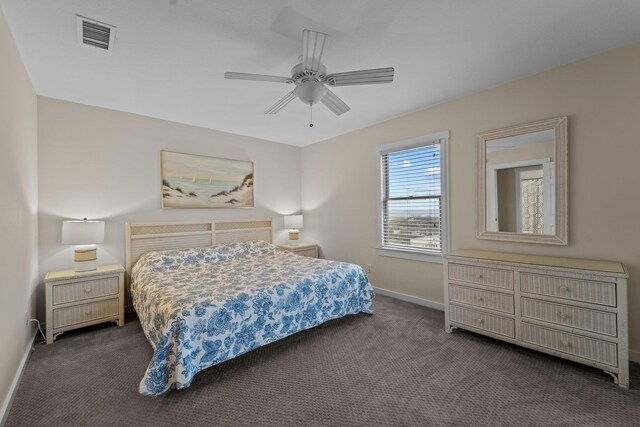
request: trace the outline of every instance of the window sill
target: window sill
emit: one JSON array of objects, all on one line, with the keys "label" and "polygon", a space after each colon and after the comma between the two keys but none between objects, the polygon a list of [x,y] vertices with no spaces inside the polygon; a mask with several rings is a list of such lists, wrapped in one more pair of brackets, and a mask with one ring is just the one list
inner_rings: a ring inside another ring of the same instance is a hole
[{"label": "window sill", "polygon": [[397,249],[393,249],[381,247],[377,247],[377,251],[378,255],[382,256],[406,259],[410,260],[442,264],[443,262],[443,258],[442,254],[438,253],[427,253],[408,250]]}]

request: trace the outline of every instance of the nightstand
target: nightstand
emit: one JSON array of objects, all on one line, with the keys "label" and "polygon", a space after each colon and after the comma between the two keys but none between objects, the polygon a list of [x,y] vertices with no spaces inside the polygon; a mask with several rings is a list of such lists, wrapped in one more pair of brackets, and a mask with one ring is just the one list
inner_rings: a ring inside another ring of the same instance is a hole
[{"label": "nightstand", "polygon": [[118,264],[99,266],[96,270],[79,272],[72,269],[47,273],[45,277],[46,293],[46,344],[52,343],[58,335],[66,331],[104,322],[113,321],[120,326],[124,326],[124,268]]},{"label": "nightstand", "polygon": [[302,242],[295,245],[283,244],[277,246],[284,250],[292,252],[295,254],[314,258],[318,258],[318,245],[314,243],[306,243]]}]

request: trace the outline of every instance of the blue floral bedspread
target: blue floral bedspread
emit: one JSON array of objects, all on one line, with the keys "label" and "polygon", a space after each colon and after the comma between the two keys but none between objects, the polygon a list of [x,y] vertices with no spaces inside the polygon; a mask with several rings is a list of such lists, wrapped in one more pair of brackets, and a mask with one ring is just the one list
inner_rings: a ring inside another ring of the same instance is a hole
[{"label": "blue floral bedspread", "polygon": [[141,394],[155,396],[174,388],[184,388],[189,386],[197,372],[302,330],[314,327],[328,320],[360,312],[372,314],[374,292],[363,269],[356,265],[295,255],[262,241],[213,246],[205,248],[151,252],[142,256],[133,268],[131,290],[133,302],[143,329],[154,350],[154,355],[138,388]]}]

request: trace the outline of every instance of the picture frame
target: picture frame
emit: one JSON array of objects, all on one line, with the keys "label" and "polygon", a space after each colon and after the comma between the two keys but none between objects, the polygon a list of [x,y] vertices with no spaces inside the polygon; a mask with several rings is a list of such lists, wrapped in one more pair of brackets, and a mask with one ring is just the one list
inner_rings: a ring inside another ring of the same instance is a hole
[{"label": "picture frame", "polygon": [[254,165],[252,161],[229,159],[193,154],[161,150],[161,187],[162,209],[235,208],[254,208]]}]

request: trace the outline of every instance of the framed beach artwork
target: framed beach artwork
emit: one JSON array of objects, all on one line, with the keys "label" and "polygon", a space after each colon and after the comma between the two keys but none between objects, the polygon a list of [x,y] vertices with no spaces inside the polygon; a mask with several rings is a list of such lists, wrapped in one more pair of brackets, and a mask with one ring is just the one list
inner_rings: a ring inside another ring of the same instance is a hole
[{"label": "framed beach artwork", "polygon": [[162,150],[161,155],[162,208],[227,208],[254,207],[253,174],[253,162],[196,155],[167,151]]}]

